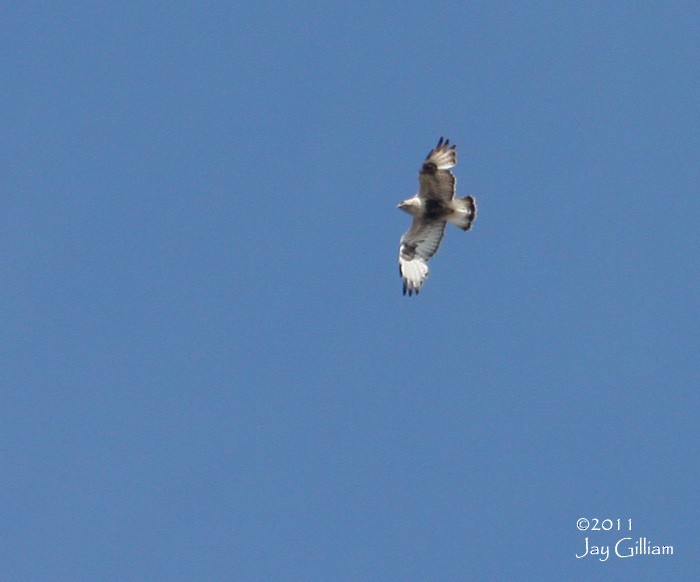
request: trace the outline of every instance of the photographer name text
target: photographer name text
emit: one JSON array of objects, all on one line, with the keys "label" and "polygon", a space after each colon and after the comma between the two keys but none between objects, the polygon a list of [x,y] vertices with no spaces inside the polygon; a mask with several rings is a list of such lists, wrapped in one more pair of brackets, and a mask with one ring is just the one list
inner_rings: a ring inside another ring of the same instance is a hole
[{"label": "photographer name text", "polygon": [[613,546],[609,545],[594,545],[587,536],[584,541],[584,547],[580,553],[576,553],[576,559],[591,557],[596,558],[603,562],[608,560],[611,556],[619,558],[631,558],[644,556],[673,555],[674,549],[672,545],[655,545],[645,537],[641,537],[635,540],[630,537],[625,537],[618,539]]}]

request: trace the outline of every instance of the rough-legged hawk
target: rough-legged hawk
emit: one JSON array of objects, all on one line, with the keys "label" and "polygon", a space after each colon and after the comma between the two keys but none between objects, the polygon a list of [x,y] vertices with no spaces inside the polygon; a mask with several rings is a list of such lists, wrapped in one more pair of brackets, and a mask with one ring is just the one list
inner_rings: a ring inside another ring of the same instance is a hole
[{"label": "rough-legged hawk", "polygon": [[437,145],[428,155],[419,173],[420,191],[414,196],[400,203],[397,207],[413,215],[413,221],[409,229],[400,239],[399,263],[404,295],[418,294],[428,275],[428,261],[437,251],[442,240],[447,222],[451,223],[465,231],[469,230],[476,215],[476,202],[472,196],[455,199],[456,179],[449,170],[456,165],[456,146],[450,146],[448,141],[441,137]]}]

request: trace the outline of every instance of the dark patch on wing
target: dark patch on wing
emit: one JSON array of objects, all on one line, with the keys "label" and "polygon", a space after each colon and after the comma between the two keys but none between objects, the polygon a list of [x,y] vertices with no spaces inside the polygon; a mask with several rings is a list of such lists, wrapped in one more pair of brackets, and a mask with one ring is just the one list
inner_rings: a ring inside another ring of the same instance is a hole
[{"label": "dark patch on wing", "polygon": [[437,166],[435,163],[431,162],[426,162],[422,165],[421,172],[421,173],[434,175],[437,171]]},{"label": "dark patch on wing", "polygon": [[411,260],[415,257],[417,245],[417,243],[407,243],[405,242],[401,244],[401,256],[406,260]]}]

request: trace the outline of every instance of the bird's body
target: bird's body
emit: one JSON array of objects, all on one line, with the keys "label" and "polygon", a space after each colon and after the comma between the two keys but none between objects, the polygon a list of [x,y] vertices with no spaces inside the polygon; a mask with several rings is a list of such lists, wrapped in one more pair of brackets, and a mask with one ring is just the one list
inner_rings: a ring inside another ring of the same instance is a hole
[{"label": "bird's body", "polygon": [[469,230],[476,215],[476,203],[472,195],[455,199],[456,180],[450,169],[456,165],[456,146],[449,146],[449,140],[440,139],[438,144],[428,155],[419,172],[420,191],[414,196],[400,203],[397,207],[413,215],[413,221],[408,231],[401,237],[399,257],[400,274],[403,280],[403,292],[409,295],[418,294],[429,273],[427,262],[437,251],[442,240],[447,222],[451,223],[465,231]]}]

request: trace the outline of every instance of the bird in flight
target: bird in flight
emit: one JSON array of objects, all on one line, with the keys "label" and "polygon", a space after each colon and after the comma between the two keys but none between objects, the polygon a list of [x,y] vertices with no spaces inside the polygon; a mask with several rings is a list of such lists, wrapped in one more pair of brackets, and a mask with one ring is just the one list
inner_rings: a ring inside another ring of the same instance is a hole
[{"label": "bird in flight", "polygon": [[456,147],[441,137],[437,145],[428,155],[419,172],[419,190],[417,194],[401,202],[398,207],[413,216],[412,224],[406,233],[400,238],[399,261],[400,273],[403,280],[403,295],[418,294],[428,275],[428,261],[437,251],[444,235],[447,222],[451,223],[465,231],[469,230],[476,215],[476,201],[471,195],[455,199],[456,180],[450,169],[456,165]]}]

